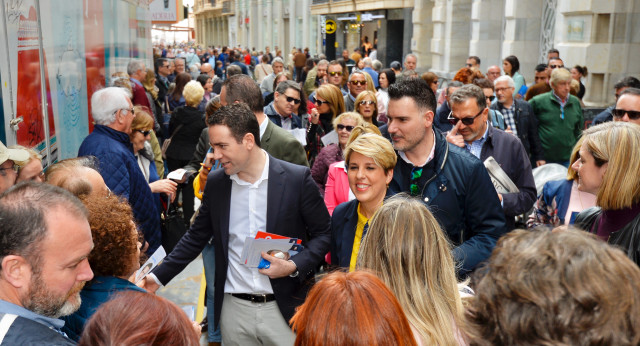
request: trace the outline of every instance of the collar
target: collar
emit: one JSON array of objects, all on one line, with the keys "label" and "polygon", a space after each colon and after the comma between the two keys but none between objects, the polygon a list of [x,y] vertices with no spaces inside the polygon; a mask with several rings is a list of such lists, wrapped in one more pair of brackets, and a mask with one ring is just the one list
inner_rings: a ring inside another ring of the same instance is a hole
[{"label": "collar", "polygon": [[348,94],[350,99],[351,99],[351,101],[355,103],[355,100],[356,98],[352,96],[353,95],[349,92]]},{"label": "collar", "polygon": [[141,82],[132,77],[130,77],[130,80],[135,84],[139,86],[142,86]]},{"label": "collar", "polygon": [[250,183],[243,180],[239,178],[237,174],[230,175],[230,179],[235,182],[239,185],[249,186],[252,187],[257,188],[263,181],[268,179],[269,167],[269,156],[265,150],[261,149],[262,152],[266,159],[265,162],[261,176],[255,183]]},{"label": "collar", "polygon": [[469,146],[473,144],[474,143],[479,142],[481,143],[485,141],[487,137],[487,135],[491,126],[488,120],[486,124],[487,127],[482,137],[470,143],[467,143],[465,140],[465,145]]},{"label": "collar", "polygon": [[555,99],[559,102],[562,107],[569,101],[570,97],[570,95],[568,95],[567,99],[564,101],[557,95],[553,89],[552,90],[551,92]]},{"label": "collar", "polygon": [[126,145],[128,147],[132,147],[129,135],[123,132],[114,129],[104,125],[100,125],[96,124],[94,127],[94,132],[102,133],[111,138]]},{"label": "collar", "polygon": [[262,139],[267,128],[269,120],[267,116],[265,115],[262,123],[260,124],[259,125],[260,139]]},{"label": "collar", "polygon": [[435,131],[432,130],[434,134],[434,139],[432,147],[430,153],[428,157],[424,163],[420,165],[415,165],[407,158],[406,154],[402,151],[398,151],[398,155],[407,163],[413,166],[418,167],[423,167],[435,157],[436,138]]},{"label": "collar", "polygon": [[33,312],[15,304],[2,300],[0,300],[0,311],[4,313],[13,314],[37,322],[55,330],[58,331],[63,327],[65,323],[63,320],[52,318],[37,314]]}]

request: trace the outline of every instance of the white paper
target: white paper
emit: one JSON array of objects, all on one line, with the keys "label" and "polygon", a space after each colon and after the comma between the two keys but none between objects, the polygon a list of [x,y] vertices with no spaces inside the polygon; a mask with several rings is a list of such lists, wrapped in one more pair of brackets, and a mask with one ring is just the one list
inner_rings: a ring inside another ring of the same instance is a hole
[{"label": "white paper", "polygon": [[278,250],[284,252],[288,252],[295,243],[297,239],[255,239],[248,237],[245,240],[245,244],[243,250],[240,263],[249,267],[258,267],[261,260],[261,253],[270,251],[271,250]]},{"label": "white paper", "polygon": [[160,263],[166,256],[166,251],[161,245],[148,260],[144,264],[137,272],[136,270],[135,281],[136,285],[140,281]]},{"label": "white paper", "polygon": [[339,140],[337,132],[334,130],[333,130],[321,138],[321,142],[322,141],[324,146],[328,146],[330,144],[338,144]]},{"label": "white paper", "polygon": [[290,133],[303,145],[301,146],[306,146],[307,142],[306,141],[306,129],[300,128],[298,129],[286,130]]},{"label": "white paper", "polygon": [[185,179],[185,174],[188,172],[184,169],[180,168],[181,169],[177,169],[171,172],[167,175],[167,179],[169,179],[177,181],[181,181]]}]

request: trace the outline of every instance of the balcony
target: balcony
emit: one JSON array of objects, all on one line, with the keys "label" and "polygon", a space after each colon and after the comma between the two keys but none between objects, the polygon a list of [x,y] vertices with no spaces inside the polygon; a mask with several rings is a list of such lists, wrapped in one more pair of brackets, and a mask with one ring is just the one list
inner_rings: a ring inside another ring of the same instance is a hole
[{"label": "balcony", "polygon": [[235,12],[235,0],[227,0],[222,2],[222,14],[229,14],[233,15]]}]

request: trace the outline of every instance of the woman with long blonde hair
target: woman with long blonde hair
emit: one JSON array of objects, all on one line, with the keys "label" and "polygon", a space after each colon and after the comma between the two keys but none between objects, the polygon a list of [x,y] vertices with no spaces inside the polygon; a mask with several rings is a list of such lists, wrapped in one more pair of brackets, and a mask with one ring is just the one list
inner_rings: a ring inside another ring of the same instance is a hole
[{"label": "woman with long blonde hair", "polygon": [[419,345],[445,345],[466,344],[458,329],[463,317],[463,305],[459,291],[454,262],[449,241],[436,219],[422,202],[405,194],[400,194],[386,200],[373,217],[366,237],[361,244],[356,269],[373,270],[393,292],[403,308],[413,330],[415,339]]}]

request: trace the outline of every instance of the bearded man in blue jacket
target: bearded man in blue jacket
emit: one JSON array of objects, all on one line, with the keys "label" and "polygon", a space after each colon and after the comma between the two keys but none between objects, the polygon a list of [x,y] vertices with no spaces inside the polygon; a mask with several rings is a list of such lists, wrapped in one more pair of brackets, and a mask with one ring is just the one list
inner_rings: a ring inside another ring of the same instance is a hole
[{"label": "bearded man in blue jacket", "polygon": [[453,252],[454,258],[458,264],[458,274],[462,276],[474,270],[478,265],[489,257],[499,237],[506,232],[505,219],[499,200],[489,176],[482,162],[465,150],[448,143],[443,135],[432,127],[436,103],[435,96],[424,81],[420,79],[406,79],[391,85],[388,90],[390,99],[387,114],[389,118],[388,131],[398,156],[393,178],[388,189],[393,193],[406,192],[423,200],[445,231],[454,246]]},{"label": "bearded man in blue jacket", "polygon": [[160,214],[156,207],[155,199],[134,155],[130,138],[132,121],[135,116],[131,100],[125,89],[114,87],[108,87],[95,92],[92,96],[91,101],[93,118],[96,124],[92,133],[86,137],[79,149],[78,156],[95,156],[99,162],[99,171],[110,190],[114,193],[128,200],[139,228],[148,244],[147,253],[152,254],[161,244]]}]

